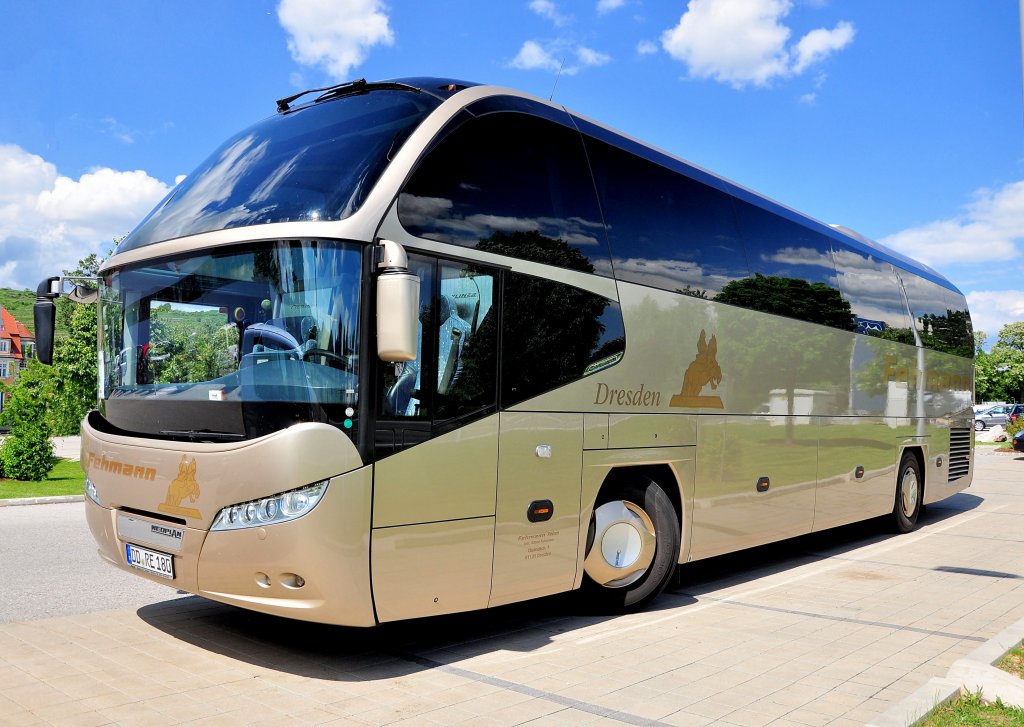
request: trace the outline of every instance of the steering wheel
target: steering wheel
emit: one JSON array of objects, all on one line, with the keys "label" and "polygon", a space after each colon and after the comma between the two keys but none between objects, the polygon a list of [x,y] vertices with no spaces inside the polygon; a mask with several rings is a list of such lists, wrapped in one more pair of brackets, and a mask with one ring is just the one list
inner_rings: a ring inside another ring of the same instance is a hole
[{"label": "steering wheel", "polygon": [[347,357],[343,356],[331,351],[319,348],[311,348],[302,352],[301,358],[304,362],[315,357],[323,357],[328,365],[344,371],[352,371],[351,360]]}]

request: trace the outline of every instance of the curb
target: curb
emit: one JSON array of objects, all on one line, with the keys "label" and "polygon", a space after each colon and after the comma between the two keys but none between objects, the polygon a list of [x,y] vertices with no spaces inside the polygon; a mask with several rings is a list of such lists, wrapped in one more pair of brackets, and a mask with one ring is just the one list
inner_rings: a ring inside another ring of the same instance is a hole
[{"label": "curb", "polygon": [[76,502],[83,501],[85,495],[67,495],[62,496],[27,498],[0,499],[0,507],[9,506],[34,505]]},{"label": "curb", "polygon": [[926,684],[870,722],[867,727],[910,727],[921,722],[935,710],[965,693],[980,692],[986,700],[993,701],[998,698],[1009,706],[1024,707],[1024,681],[994,667],[1006,654],[1024,640],[1024,618],[1001,632],[970,653],[967,657],[954,662],[945,678],[932,678]]}]

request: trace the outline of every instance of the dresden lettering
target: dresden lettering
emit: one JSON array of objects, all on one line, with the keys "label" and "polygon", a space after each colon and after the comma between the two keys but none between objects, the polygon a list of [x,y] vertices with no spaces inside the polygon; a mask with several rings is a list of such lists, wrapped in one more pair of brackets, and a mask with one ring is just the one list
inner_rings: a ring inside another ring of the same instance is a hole
[{"label": "dresden lettering", "polygon": [[602,383],[598,382],[594,405],[614,404],[620,406],[631,406],[658,407],[661,403],[661,392],[646,390],[643,382],[638,389],[613,389]]},{"label": "dresden lettering", "polygon": [[89,453],[88,458],[88,468],[90,472],[96,470],[126,477],[145,480],[155,480],[156,472],[155,468],[139,465],[129,462],[124,462],[99,456]]}]

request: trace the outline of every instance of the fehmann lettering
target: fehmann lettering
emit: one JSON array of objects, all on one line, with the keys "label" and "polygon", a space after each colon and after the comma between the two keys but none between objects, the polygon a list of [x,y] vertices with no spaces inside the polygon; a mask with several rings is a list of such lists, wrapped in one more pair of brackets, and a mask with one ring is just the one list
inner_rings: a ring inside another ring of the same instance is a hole
[{"label": "fehmann lettering", "polygon": [[88,459],[88,468],[90,472],[96,470],[126,477],[144,480],[155,480],[156,472],[154,468],[97,456],[89,452]]},{"label": "fehmann lettering", "polygon": [[638,389],[613,389],[602,383],[598,383],[594,404],[596,405],[613,404],[619,406],[659,407],[661,400],[661,392],[646,390],[643,382]]},{"label": "fehmann lettering", "polygon": [[[943,372],[927,371],[925,375],[925,387],[929,390],[969,391],[972,387],[972,382],[968,376]],[[884,357],[885,366],[884,375],[886,381],[916,385],[918,377],[918,371],[916,367],[899,364],[897,357],[891,354]]]}]

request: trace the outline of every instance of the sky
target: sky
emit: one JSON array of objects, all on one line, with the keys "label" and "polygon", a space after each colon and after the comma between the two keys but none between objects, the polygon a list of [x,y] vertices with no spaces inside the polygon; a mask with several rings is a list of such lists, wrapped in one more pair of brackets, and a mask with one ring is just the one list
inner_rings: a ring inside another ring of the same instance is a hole
[{"label": "sky", "polygon": [[70,268],[91,252],[103,256],[177,183],[228,137],[274,112],[276,99],[304,89],[365,77],[370,80],[428,75],[500,85],[547,98],[828,223],[843,225],[934,267],[967,295],[976,330],[986,331],[991,346],[1004,323],[1024,320],[1024,119],[1018,3],[1014,0],[517,0],[392,0],[243,0],[152,2],[133,0],[0,0],[0,287],[35,288],[40,280]]}]

